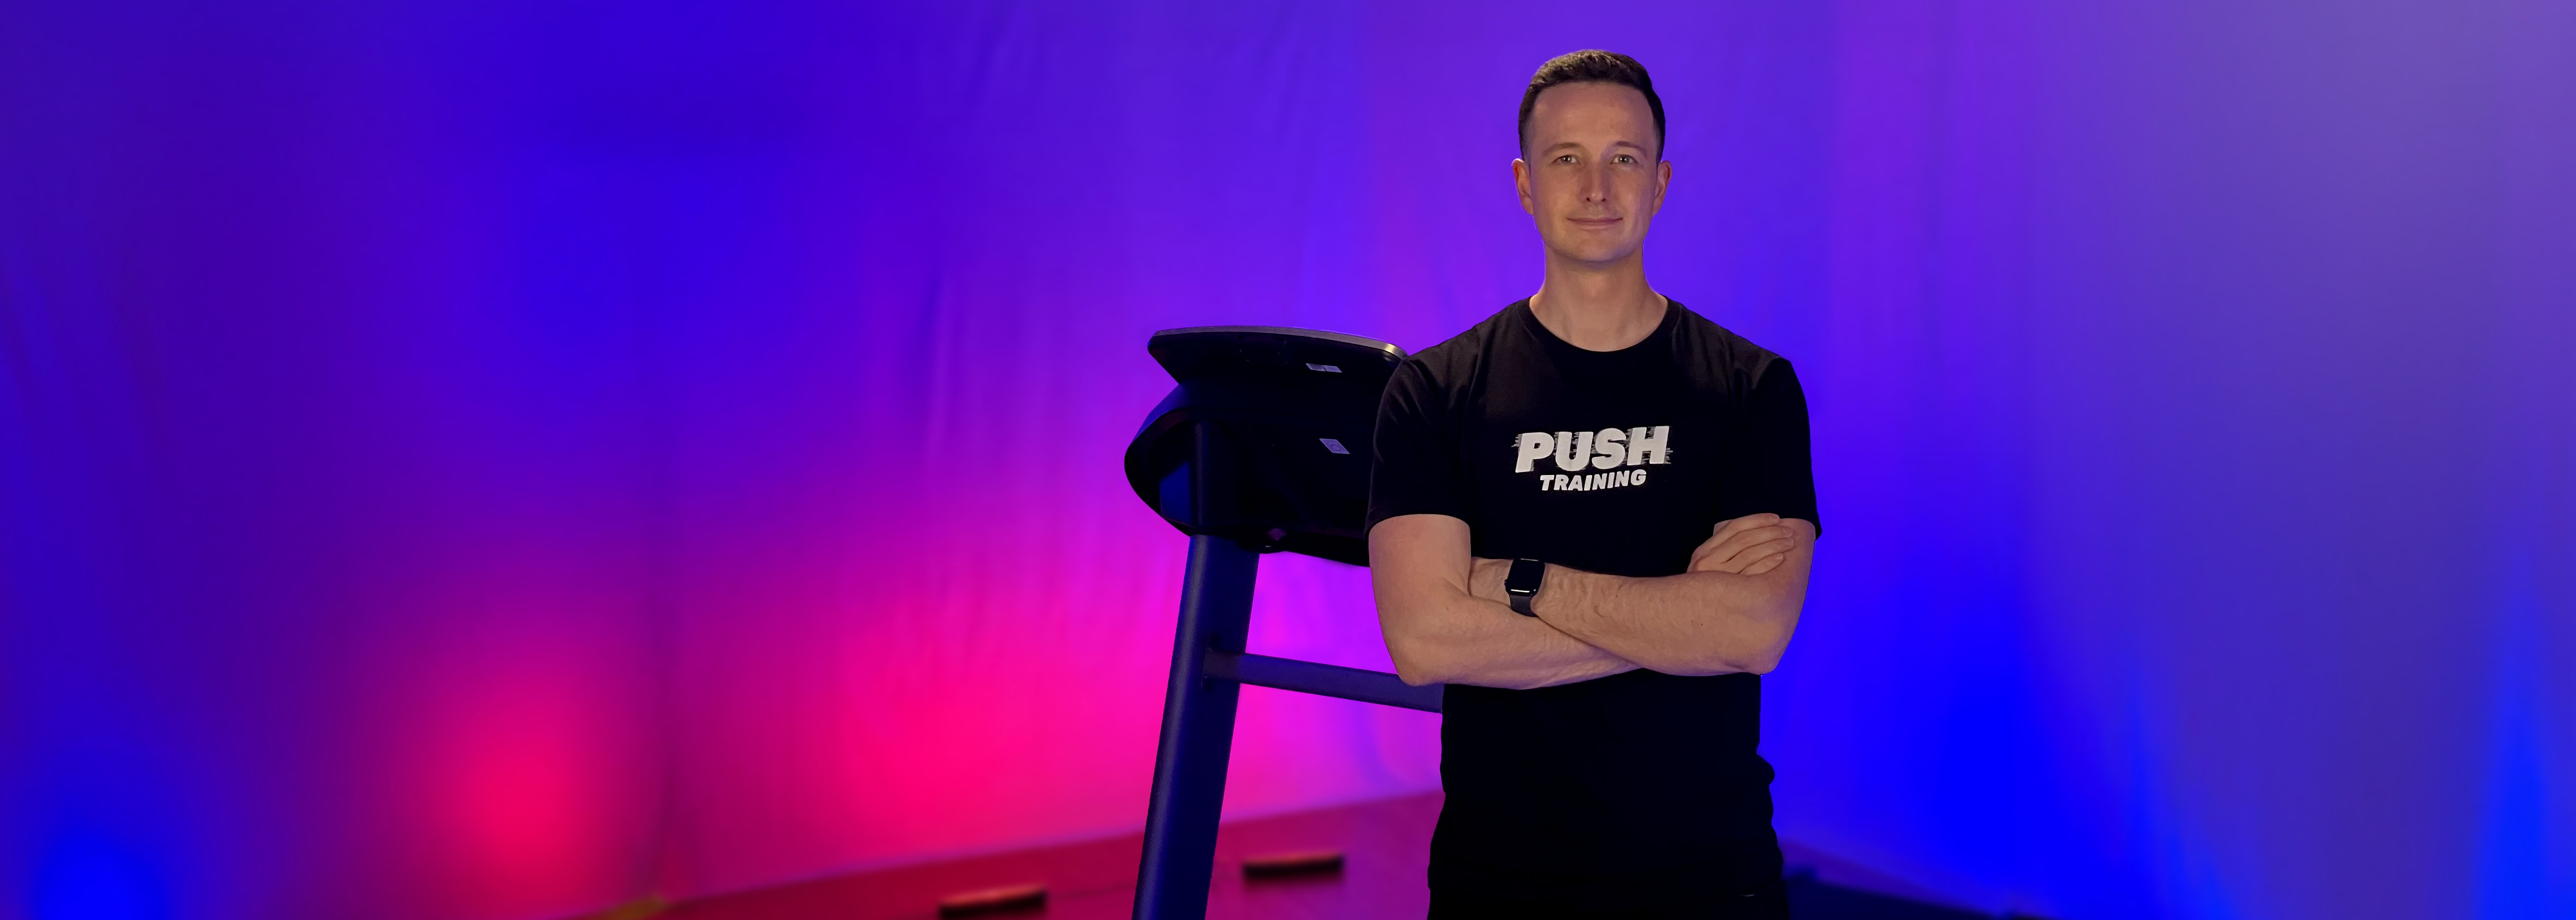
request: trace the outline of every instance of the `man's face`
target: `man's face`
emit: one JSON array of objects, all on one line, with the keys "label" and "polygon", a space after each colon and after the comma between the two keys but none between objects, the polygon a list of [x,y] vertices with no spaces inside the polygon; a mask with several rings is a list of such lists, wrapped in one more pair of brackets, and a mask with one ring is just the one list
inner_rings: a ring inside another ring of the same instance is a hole
[{"label": "man's face", "polygon": [[1528,123],[1527,160],[1514,160],[1514,171],[1522,206],[1531,214],[1547,248],[1561,258],[1601,266],[1627,259],[1638,250],[1669,183],[1670,165],[1660,161],[1651,112],[1641,91],[1609,82],[1563,83],[1540,92]]}]

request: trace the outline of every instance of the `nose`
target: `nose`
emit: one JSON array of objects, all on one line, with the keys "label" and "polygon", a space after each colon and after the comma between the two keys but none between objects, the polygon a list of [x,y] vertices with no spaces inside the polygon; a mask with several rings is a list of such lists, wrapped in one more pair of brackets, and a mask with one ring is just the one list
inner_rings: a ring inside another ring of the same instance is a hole
[{"label": "nose", "polygon": [[1584,204],[1610,204],[1610,166],[1605,162],[1588,162],[1582,169],[1582,193],[1584,193]]},{"label": "nose", "polygon": [[1596,161],[1588,164],[1581,172],[1582,176],[1581,190],[1583,201],[1587,203],[1606,203],[1609,198],[1608,192],[1611,183],[1606,164]]}]

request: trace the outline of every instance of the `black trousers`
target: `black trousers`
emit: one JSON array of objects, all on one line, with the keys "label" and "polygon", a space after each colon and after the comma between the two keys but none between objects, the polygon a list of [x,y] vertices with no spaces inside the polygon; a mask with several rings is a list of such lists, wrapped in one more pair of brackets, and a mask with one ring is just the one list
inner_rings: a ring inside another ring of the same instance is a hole
[{"label": "black trousers", "polygon": [[1777,880],[1761,890],[1747,895],[1720,895],[1704,901],[1689,902],[1666,907],[1613,910],[1595,910],[1531,899],[1490,900],[1476,897],[1473,893],[1432,891],[1428,920],[1791,920],[1785,884]]}]

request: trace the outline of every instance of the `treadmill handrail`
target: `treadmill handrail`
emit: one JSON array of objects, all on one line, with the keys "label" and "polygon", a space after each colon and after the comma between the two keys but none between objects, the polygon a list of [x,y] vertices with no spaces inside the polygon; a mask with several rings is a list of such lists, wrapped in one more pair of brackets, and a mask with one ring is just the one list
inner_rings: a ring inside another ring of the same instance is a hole
[{"label": "treadmill handrail", "polygon": [[1208,649],[1202,673],[1208,678],[1437,713],[1442,711],[1445,684],[1418,686],[1406,684],[1395,674],[1292,659]]}]

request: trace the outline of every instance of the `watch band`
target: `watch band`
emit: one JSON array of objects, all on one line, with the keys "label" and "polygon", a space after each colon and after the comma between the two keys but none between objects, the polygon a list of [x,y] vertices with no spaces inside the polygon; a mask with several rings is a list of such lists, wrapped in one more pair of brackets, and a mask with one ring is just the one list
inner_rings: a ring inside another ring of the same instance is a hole
[{"label": "watch band", "polygon": [[1538,560],[1522,558],[1514,561],[1508,571],[1504,586],[1511,609],[1524,616],[1535,617],[1534,600],[1544,581],[1546,564]]}]

